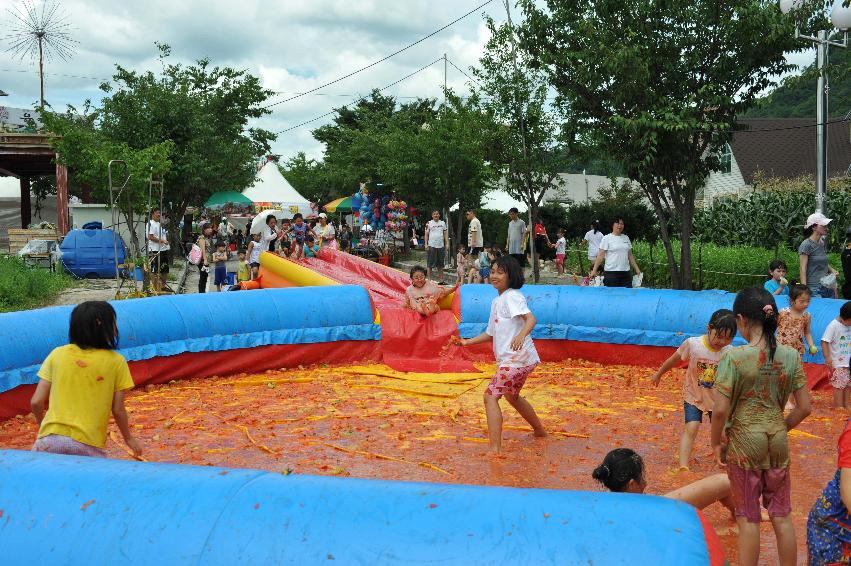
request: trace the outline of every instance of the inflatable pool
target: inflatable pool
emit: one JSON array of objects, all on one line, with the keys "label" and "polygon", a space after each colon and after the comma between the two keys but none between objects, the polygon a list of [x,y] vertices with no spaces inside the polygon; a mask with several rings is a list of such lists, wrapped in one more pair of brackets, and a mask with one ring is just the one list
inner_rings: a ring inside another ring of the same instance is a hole
[{"label": "inflatable pool", "polygon": [[[289,563],[454,564],[519,562],[526,563],[721,565],[723,554],[710,524],[692,507],[657,497],[531,489],[482,487],[284,475],[262,471],[86,459],[0,450],[0,534],[10,563],[68,564],[161,563],[176,564]],[[162,297],[114,302],[119,321],[120,351],[128,359],[136,385],[240,372],[323,363],[351,363],[383,359],[404,367],[445,367],[489,358],[488,348],[446,351],[450,335],[474,336],[484,329],[495,290],[485,285],[464,285],[442,316],[424,319],[397,306],[407,284],[405,274],[365,266],[338,253],[339,259],[295,263],[264,256],[268,288],[242,292]],[[733,293],[529,285],[523,290],[539,322],[533,334],[544,360],[577,358],[655,367],[687,337],[703,333],[711,311],[732,306]],[[40,363],[54,347],[66,343],[70,306],[0,314],[0,337],[13,346],[0,351],[0,418],[26,413]],[[813,336],[819,336],[842,302],[821,300],[812,302]],[[821,354],[804,358],[814,386],[823,370]],[[367,285],[345,285],[360,278],[368,279]]]}]

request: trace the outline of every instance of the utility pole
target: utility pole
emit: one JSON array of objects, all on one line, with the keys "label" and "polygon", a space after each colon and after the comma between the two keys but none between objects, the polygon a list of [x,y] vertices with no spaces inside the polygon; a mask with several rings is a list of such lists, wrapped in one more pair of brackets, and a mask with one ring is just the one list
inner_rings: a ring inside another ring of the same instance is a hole
[{"label": "utility pole", "polygon": [[446,92],[447,94],[447,56],[445,52],[443,56],[444,64],[444,86],[443,90],[444,98],[444,106],[446,105],[447,99]]}]

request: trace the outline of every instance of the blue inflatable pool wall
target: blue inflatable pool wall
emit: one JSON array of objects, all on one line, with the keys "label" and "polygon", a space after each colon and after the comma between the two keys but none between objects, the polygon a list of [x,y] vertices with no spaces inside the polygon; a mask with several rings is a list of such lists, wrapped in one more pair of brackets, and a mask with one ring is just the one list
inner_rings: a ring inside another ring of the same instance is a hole
[{"label": "blue inflatable pool wall", "polygon": [[106,565],[129,564],[145,565],[324,564],[408,565],[413,564],[469,565],[476,564],[620,564],[710,566],[705,532],[697,511],[689,505],[655,496],[417,483],[292,475],[261,471],[120,461],[0,450],[0,535],[6,564]]}]

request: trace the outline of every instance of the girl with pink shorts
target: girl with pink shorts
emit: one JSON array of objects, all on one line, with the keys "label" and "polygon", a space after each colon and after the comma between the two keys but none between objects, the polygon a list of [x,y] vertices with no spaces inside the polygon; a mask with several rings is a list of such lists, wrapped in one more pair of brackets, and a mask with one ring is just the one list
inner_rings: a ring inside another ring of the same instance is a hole
[{"label": "girl with pink shorts", "polygon": [[519,394],[528,376],[541,361],[530,335],[537,321],[529,309],[524,296],[519,290],[524,284],[523,269],[512,256],[502,256],[495,260],[490,275],[490,281],[499,294],[492,302],[488,324],[485,332],[473,338],[460,340],[462,346],[492,341],[497,366],[497,370],[484,394],[484,402],[488,425],[489,453],[498,454],[501,448],[502,416],[499,400],[504,397],[533,428],[535,436],[544,437],[546,433],[540,420],[530,403]]}]

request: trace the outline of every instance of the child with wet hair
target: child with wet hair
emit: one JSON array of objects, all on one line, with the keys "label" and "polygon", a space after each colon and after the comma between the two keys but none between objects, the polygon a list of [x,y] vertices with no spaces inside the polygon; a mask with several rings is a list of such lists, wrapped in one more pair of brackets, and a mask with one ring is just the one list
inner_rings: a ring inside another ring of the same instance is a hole
[{"label": "child with wet hair", "polygon": [[440,308],[438,302],[460,286],[460,281],[453,287],[442,287],[427,279],[427,270],[423,266],[417,265],[410,270],[411,285],[406,290],[403,306],[413,310],[423,316],[428,316],[439,312]]},{"label": "child with wet hair", "polygon": [[[810,398],[800,356],[794,348],[777,343],[775,336],[778,314],[774,296],[763,288],[751,287],[738,292],[733,307],[739,333],[748,344],[728,349],[718,365],[715,388],[711,441],[717,463],[726,469],[730,481],[739,533],[739,566],[757,566],[760,549],[760,501],[768,512],[776,537],[780,566],[794,566],[797,556],[794,526],[792,522],[790,460],[787,431],[794,429],[810,412]],[[790,395],[794,396],[796,406],[784,416],[784,407]]]},{"label": "child with wet hair", "polygon": [[[593,470],[592,477],[612,492],[643,494],[647,488],[644,463],[640,455],[629,448],[617,448],[608,453],[601,464]],[[720,473],[709,476],[666,494],[662,496],[687,503],[699,509],[703,509],[716,502],[720,503],[733,513],[734,508],[731,496],[730,483],[726,475]]]},{"label": "child with wet hair", "polygon": [[714,386],[717,365],[724,351],[728,348],[736,334],[736,323],[734,313],[727,309],[720,309],[713,313],[703,335],[686,339],[674,354],[669,357],[651,378],[653,385],[658,386],[662,376],[680,363],[687,361],[688,367],[683,384],[683,401],[685,425],[679,444],[679,470],[687,470],[693,449],[694,442],[705,412],[711,422],[713,405],[712,390]]}]

